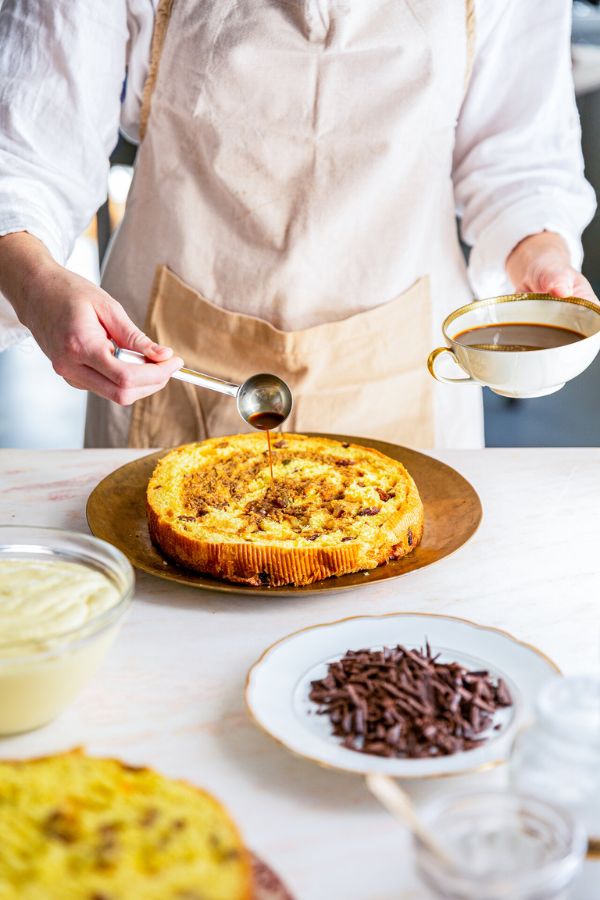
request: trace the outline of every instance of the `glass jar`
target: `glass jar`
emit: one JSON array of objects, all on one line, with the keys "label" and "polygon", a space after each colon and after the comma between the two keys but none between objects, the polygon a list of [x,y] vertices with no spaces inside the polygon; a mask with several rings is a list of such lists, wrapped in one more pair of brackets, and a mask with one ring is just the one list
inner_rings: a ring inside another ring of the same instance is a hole
[{"label": "glass jar", "polygon": [[417,868],[422,879],[436,897],[446,900],[566,900],[569,896],[569,890],[580,871],[587,844],[585,830],[568,811],[526,794],[489,790],[450,795],[438,799],[423,810],[423,822],[451,861],[452,865],[433,853],[419,841],[415,840]]},{"label": "glass jar", "polygon": [[600,840],[600,679],[586,676],[574,676],[551,680],[542,690],[536,704],[536,719],[533,725],[518,737],[514,746],[510,764],[510,780],[515,788],[543,798],[549,798],[568,809],[582,820],[593,844]]}]

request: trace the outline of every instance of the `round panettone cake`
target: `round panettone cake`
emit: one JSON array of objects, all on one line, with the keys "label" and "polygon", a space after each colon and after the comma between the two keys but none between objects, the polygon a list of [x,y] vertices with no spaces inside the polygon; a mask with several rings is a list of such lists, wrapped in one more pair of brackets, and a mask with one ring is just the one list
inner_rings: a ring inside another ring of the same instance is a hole
[{"label": "round panettone cake", "polygon": [[111,759],[93,758],[77,750],[55,756],[24,761],[0,762],[0,900],[250,900],[254,895],[251,858],[226,810],[210,795],[188,783],[172,780],[150,769],[132,767]]},{"label": "round panettone cake", "polygon": [[271,479],[266,436],[260,432],[212,439],[175,448],[158,462],[147,488],[147,512],[151,538],[171,560],[185,567],[229,581],[262,586],[305,585],[324,578],[369,569],[410,553],[420,542],[423,531],[423,506],[415,483],[403,465],[376,450],[361,445],[295,434],[272,433],[273,475]]}]

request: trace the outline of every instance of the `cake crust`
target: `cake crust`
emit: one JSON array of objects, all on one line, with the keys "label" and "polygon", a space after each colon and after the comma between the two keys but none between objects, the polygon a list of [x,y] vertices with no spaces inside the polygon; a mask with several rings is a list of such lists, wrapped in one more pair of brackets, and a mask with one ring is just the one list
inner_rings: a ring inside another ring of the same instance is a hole
[{"label": "cake crust", "polygon": [[267,586],[304,585],[332,576],[371,569],[412,552],[422,538],[424,521],[422,503],[415,483],[403,465],[372,448],[322,438],[291,434],[272,434],[274,481],[270,476],[265,434],[255,433],[216,438],[175,448],[158,462],[147,487],[147,511],[150,535],[159,548],[178,565],[236,583]]}]

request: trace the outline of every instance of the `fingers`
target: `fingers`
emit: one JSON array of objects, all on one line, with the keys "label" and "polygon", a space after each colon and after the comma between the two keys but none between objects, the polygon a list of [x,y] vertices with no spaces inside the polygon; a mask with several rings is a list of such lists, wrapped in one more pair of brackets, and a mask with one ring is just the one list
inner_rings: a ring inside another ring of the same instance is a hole
[{"label": "fingers", "polygon": [[161,362],[173,356],[173,349],[155,343],[138,328],[127,315],[119,303],[115,303],[104,303],[98,306],[96,311],[102,324],[106,329],[110,337],[121,347],[141,353],[153,362]]},{"label": "fingers", "polygon": [[[155,379],[150,381],[146,378],[141,384],[132,377],[131,380],[124,379],[120,383],[116,383],[95,369],[86,364],[64,369],[60,373],[71,386],[79,389],[91,391],[122,406],[129,406],[137,400],[150,395],[163,388],[169,376],[165,377],[162,365],[158,364],[150,364],[142,366],[129,365],[121,363],[123,369],[139,370],[154,370]],[[168,360],[169,366],[173,360]]]},{"label": "fingers", "polygon": [[89,345],[84,359],[77,360],[80,364],[96,371],[117,386],[126,390],[149,387],[153,386],[157,389],[163,387],[174,372],[183,366],[183,360],[179,357],[172,356],[162,361],[150,362],[142,364],[131,364],[115,358],[112,343],[104,339]]},{"label": "fingers", "polygon": [[164,387],[173,373],[183,365],[183,361],[178,357],[172,357],[162,362],[150,362],[137,365],[124,362],[115,358],[113,344],[107,338],[102,328],[98,327],[85,332],[73,334],[68,337],[58,360],[53,363],[54,370],[73,386],[82,389],[90,390],[121,405],[127,405]]},{"label": "fingers", "polygon": [[560,266],[544,264],[544,260],[539,260],[534,267],[529,280],[530,284],[530,290],[534,292],[545,293],[560,297],[572,295],[578,275],[576,271],[569,266]]},{"label": "fingers", "polygon": [[528,289],[535,292],[547,293],[557,297],[566,297],[573,296],[599,302],[588,280],[573,268],[569,266],[560,268],[556,267],[541,268],[534,276]]},{"label": "fingers", "polygon": [[[183,359],[173,356],[172,350],[155,344],[136,327],[119,304],[107,295],[95,289],[90,303],[77,305],[74,315],[72,307],[66,308],[71,317],[65,326],[62,322],[57,347],[50,347],[49,354],[56,372],[77,388],[90,390],[121,405],[127,405],[164,387],[173,373],[183,366]],[[135,365],[115,358],[111,336],[118,344],[143,354],[150,361]]]},{"label": "fingers", "polygon": [[600,302],[593,289],[589,281],[584,276],[580,275],[574,287],[573,295],[590,301],[597,304]]}]

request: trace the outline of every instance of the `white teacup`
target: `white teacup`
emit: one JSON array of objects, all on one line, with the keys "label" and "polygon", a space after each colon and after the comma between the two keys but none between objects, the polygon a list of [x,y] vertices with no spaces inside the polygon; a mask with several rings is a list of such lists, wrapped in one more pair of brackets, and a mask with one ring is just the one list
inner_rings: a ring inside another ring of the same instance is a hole
[{"label": "white teacup", "polygon": [[[528,398],[545,396],[559,390],[564,384],[584,371],[592,362],[600,349],[600,305],[577,297],[558,298],[546,294],[522,293],[474,301],[452,312],[443,322],[442,331],[449,346],[436,348],[428,357],[428,370],[438,381],[450,384],[477,384],[487,386],[496,393],[510,398]],[[559,326],[580,333],[584,338],[557,347],[531,350],[489,350],[466,346],[454,338],[473,328],[500,323],[522,323]],[[442,375],[436,368],[436,361],[441,354],[449,354],[468,377],[453,378]]]}]

